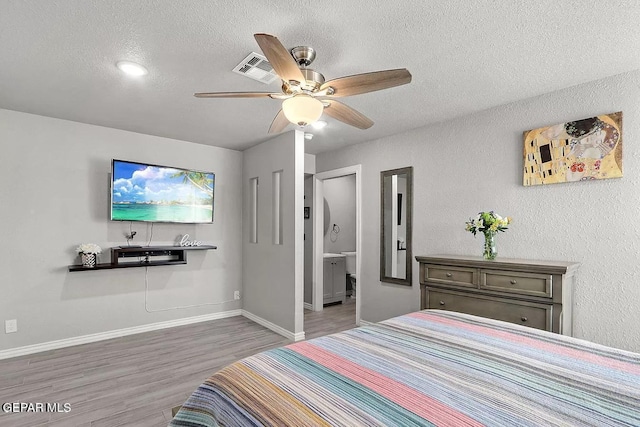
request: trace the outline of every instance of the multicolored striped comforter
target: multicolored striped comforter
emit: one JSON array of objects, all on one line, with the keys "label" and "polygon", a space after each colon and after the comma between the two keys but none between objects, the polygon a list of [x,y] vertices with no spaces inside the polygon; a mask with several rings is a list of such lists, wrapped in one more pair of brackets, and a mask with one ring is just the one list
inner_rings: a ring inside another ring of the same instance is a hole
[{"label": "multicolored striped comforter", "polygon": [[553,425],[640,426],[640,355],[530,328],[453,312],[424,310],[374,324],[260,353],[230,365],[206,380],[185,403],[170,425],[175,426],[431,426],[549,426]]}]

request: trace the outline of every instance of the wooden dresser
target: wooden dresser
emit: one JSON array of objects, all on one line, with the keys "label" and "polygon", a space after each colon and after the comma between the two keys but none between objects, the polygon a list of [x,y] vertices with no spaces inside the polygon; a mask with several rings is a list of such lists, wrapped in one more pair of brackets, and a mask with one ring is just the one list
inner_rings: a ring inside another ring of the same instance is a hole
[{"label": "wooden dresser", "polygon": [[565,335],[572,336],[572,303],[574,276],[579,264],[570,262],[538,261],[519,259],[498,258],[492,261],[485,260],[481,257],[450,255],[435,255],[431,256],[415,256],[420,265],[421,309],[441,309],[471,314],[524,325]]}]

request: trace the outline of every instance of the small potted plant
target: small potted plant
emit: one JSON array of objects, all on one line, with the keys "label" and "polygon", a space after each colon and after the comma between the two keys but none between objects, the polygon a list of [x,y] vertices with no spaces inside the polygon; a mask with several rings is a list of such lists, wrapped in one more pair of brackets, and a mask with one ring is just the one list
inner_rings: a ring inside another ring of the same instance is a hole
[{"label": "small potted plant", "polygon": [[90,243],[82,244],[77,247],[76,251],[81,257],[83,267],[95,267],[96,263],[96,258],[97,254],[101,253],[101,248],[96,244]]}]

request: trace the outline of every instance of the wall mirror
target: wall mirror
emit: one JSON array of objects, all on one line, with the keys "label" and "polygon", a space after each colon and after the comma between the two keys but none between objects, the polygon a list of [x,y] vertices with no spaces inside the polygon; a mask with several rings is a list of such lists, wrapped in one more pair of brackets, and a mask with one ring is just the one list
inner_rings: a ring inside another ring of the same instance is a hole
[{"label": "wall mirror", "polygon": [[380,281],[412,286],[412,244],[412,167],[381,171],[381,228]]}]

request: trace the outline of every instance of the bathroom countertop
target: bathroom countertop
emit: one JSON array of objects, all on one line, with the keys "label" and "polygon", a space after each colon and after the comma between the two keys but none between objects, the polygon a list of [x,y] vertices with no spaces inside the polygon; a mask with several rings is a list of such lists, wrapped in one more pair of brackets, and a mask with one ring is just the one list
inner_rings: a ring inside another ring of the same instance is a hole
[{"label": "bathroom countertop", "polygon": [[324,253],[324,258],[345,258],[346,256],[346,255],[335,253]]}]

